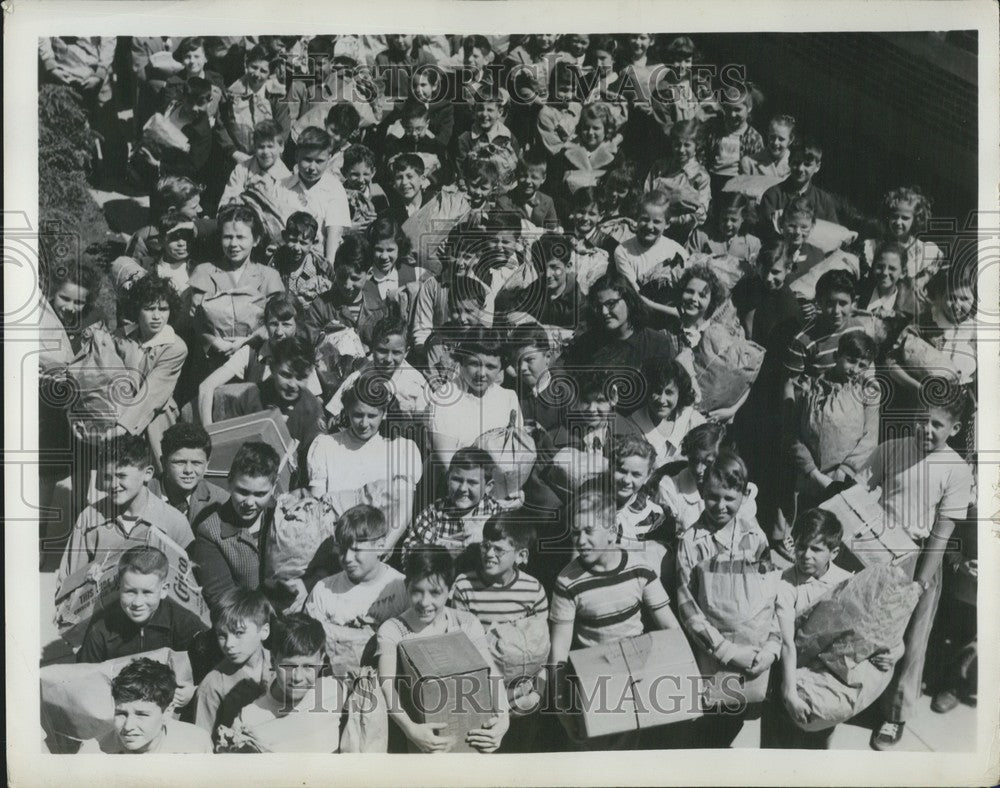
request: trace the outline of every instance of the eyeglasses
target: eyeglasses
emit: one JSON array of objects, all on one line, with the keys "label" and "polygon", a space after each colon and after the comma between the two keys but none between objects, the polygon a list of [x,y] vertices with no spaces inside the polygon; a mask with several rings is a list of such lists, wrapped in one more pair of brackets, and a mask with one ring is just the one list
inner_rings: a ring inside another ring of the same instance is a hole
[{"label": "eyeglasses", "polygon": [[494,544],[485,541],[480,543],[480,547],[483,554],[487,555],[492,551],[498,559],[503,557],[513,551],[509,549],[500,547]]},{"label": "eyeglasses", "polygon": [[598,312],[613,312],[623,300],[621,297],[620,297],[597,303]]}]

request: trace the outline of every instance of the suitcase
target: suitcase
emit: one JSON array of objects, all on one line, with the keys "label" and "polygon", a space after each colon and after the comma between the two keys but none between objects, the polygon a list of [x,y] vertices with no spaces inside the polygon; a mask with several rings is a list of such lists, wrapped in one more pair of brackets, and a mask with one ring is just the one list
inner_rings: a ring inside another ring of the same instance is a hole
[{"label": "suitcase", "polygon": [[295,471],[297,442],[290,435],[283,418],[276,409],[215,422],[207,428],[212,441],[212,451],[205,475],[209,480],[226,481],[234,458],[242,445],[251,441],[262,441],[275,449],[280,459],[275,495],[286,492],[290,489]]}]

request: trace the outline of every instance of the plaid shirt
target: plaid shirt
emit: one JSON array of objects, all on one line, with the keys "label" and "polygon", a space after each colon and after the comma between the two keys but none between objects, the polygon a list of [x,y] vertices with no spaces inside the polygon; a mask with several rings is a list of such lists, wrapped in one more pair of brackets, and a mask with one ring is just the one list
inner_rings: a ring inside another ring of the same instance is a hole
[{"label": "plaid shirt", "polygon": [[[414,548],[426,545],[444,545],[454,552],[460,552],[469,544],[481,541],[482,526],[488,518],[500,512],[501,508],[495,500],[487,495],[470,511],[460,514],[450,509],[448,498],[440,498],[420,512],[403,541],[402,549],[405,558]],[[477,532],[479,537],[475,538]]]},{"label": "plaid shirt", "polygon": [[[717,555],[736,558],[742,556],[759,560],[769,554],[767,539],[757,522],[738,518],[720,530],[709,529],[704,515],[684,533],[678,545],[677,562],[678,584],[677,594],[679,619],[694,643],[704,651],[714,655],[724,664],[732,657],[735,646],[709,621],[696,600],[697,590],[692,587],[693,574],[696,566]],[[771,650],[776,655],[780,652],[781,638],[776,617],[772,630],[762,650]]]}]

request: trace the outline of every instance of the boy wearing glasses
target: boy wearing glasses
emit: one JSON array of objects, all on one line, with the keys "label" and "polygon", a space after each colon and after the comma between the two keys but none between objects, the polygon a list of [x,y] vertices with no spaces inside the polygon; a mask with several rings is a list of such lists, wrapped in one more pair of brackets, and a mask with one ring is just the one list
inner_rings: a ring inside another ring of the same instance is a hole
[{"label": "boy wearing glasses", "polygon": [[326,650],[334,676],[346,676],[349,671],[359,671],[362,653],[367,643],[383,622],[404,612],[410,604],[402,574],[381,561],[386,546],[387,524],[382,510],[368,505],[359,505],[347,510],[336,524],[334,538],[341,571],[316,583],[305,602],[305,612],[322,624],[326,637]]}]

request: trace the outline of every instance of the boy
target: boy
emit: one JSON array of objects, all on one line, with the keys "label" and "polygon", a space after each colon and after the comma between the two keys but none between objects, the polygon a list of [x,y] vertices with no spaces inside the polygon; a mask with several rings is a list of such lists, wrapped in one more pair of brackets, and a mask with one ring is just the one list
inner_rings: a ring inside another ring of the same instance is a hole
[{"label": "boy", "polygon": [[554,355],[547,332],[539,328],[530,330],[513,338],[517,344],[516,369],[518,377],[520,392],[519,400],[526,425],[534,424],[551,433],[563,425],[566,413],[566,403],[563,398],[556,396],[550,388],[552,381],[551,365],[554,359]]},{"label": "boy", "polygon": [[443,464],[447,463],[456,449],[472,445],[480,435],[491,429],[508,426],[512,413],[518,428],[524,424],[519,402],[515,392],[500,386],[503,375],[503,343],[501,335],[491,329],[476,326],[469,328],[457,337],[453,354],[458,364],[458,383],[461,390],[458,396],[442,402],[435,401],[431,404],[429,427],[433,449]]},{"label": "boy", "polygon": [[780,329],[786,329],[789,324],[798,324],[801,319],[799,302],[786,283],[791,272],[791,259],[781,241],[764,246],[756,261],[756,270],[744,277],[734,286],[731,298],[747,337],[767,349],[771,349]]},{"label": "boy", "polygon": [[864,314],[855,310],[856,284],[854,277],[848,272],[835,270],[827,272],[820,277],[816,285],[816,313],[793,339],[785,352],[784,369],[787,378],[785,398],[792,399],[791,379],[799,375],[816,376],[834,366],[834,357],[841,335],[865,330]]},{"label": "boy", "polygon": [[498,201],[498,206],[503,210],[513,210],[537,227],[549,230],[557,230],[559,223],[554,201],[550,196],[540,191],[547,179],[547,159],[542,149],[529,149],[523,153],[519,159],[516,174],[517,178],[514,190]]},{"label": "boy", "polygon": [[446,151],[443,145],[437,141],[429,129],[429,111],[426,105],[415,99],[409,99],[402,107],[400,121],[403,133],[401,137],[387,135],[383,147],[383,160],[389,162],[397,155],[403,153],[416,154],[422,159],[424,166],[424,175],[436,186],[442,184],[442,168],[446,160]]},{"label": "boy", "polygon": [[304,613],[294,613],[274,620],[270,642],[273,678],[263,694],[241,710],[236,725],[246,729],[271,752],[335,752],[339,751],[340,717],[347,695],[345,685],[335,677],[320,676],[325,639],[322,625]]},{"label": "boy", "polygon": [[164,432],[162,443],[163,459],[163,472],[159,478],[153,478],[148,485],[149,492],[174,508],[187,517],[193,531],[203,511],[224,503],[228,497],[227,493],[216,485],[206,481],[204,477],[211,454],[211,439],[204,427],[179,421]]},{"label": "boy", "polygon": [[804,274],[824,259],[824,253],[819,249],[807,242],[815,225],[815,214],[812,206],[805,198],[797,197],[789,203],[782,214],[779,222],[786,255],[788,256],[791,273],[788,279],[789,283]]},{"label": "boy", "polygon": [[[722,451],[706,470],[700,487],[705,508],[698,520],[680,536],[676,561],[678,585],[677,592],[679,617],[695,649],[719,670],[729,670],[755,680],[767,671],[780,654],[781,638],[776,619],[760,647],[738,644],[726,638],[708,618],[699,605],[695,584],[697,580],[696,567],[714,557],[754,560],[764,565],[769,556],[767,539],[755,520],[738,514],[748,493],[747,472],[743,461],[730,451]],[[729,747],[742,728],[745,713],[729,714],[725,708],[717,707],[698,724],[705,740],[702,746]],[[725,599],[716,599],[718,604],[725,604]]]},{"label": "boy", "polygon": [[357,230],[365,230],[378,216],[387,212],[389,206],[388,199],[381,186],[372,182],[376,169],[376,158],[374,153],[365,145],[353,144],[344,151],[341,173],[348,198],[352,221],[352,227]]},{"label": "boy", "polygon": [[173,670],[167,665],[145,657],[135,660],[124,667],[111,683],[111,694],[114,704],[114,729],[101,739],[84,741],[79,753],[132,754],[154,753],[161,754],[190,753],[211,753],[213,749],[210,735],[198,726],[174,719],[166,712],[175,695],[176,681]]},{"label": "boy", "polygon": [[[325,120],[325,129],[331,140],[330,157],[328,164],[328,170],[335,178],[340,178],[343,164],[343,156],[349,144],[356,134],[361,121],[359,111],[350,103],[342,102],[334,105],[329,111]],[[301,135],[297,144],[301,145]]]},{"label": "boy", "polygon": [[568,236],[546,233],[532,244],[532,257],[537,271],[541,269],[544,279],[544,293],[538,319],[542,325],[575,330],[580,322],[581,300],[573,267],[574,243]]},{"label": "boy", "polygon": [[[659,282],[666,279],[668,284],[673,284],[678,273],[688,259],[688,252],[680,245],[663,235],[668,223],[667,215],[670,207],[669,197],[663,191],[655,190],[643,195],[636,218],[635,234],[615,248],[613,259],[618,270],[637,289],[650,282]],[[642,300],[648,306],[652,305],[662,310],[662,306],[655,304],[643,295]]]},{"label": "boy", "polygon": [[484,521],[501,511],[501,507],[491,495],[495,462],[486,450],[468,447],[459,449],[451,456],[446,479],[446,495],[436,500],[417,515],[403,541],[402,548],[404,557],[419,546],[437,545],[446,546],[453,555],[461,555],[468,547],[481,543]]},{"label": "boy", "polygon": [[326,635],[326,652],[334,676],[346,677],[350,671],[358,672],[365,647],[383,622],[405,611],[410,604],[402,574],[382,561],[381,556],[386,552],[388,530],[385,517],[379,509],[365,504],[349,508],[336,523],[335,540],[341,571],[316,583],[305,602],[305,612],[322,624]]},{"label": "boy", "polygon": [[277,270],[286,291],[295,296],[302,310],[306,311],[317,296],[330,289],[329,264],[315,250],[318,233],[318,223],[312,214],[302,211],[297,211],[288,217],[281,235],[283,243],[275,252],[268,264]]},{"label": "boy", "polygon": [[879,399],[867,372],[873,362],[876,349],[875,342],[864,333],[852,332],[841,336],[834,358],[835,366],[815,378],[802,378],[796,388],[794,419],[789,429],[791,437],[790,452],[796,475],[794,486],[797,511],[811,508],[822,500],[824,490],[834,483],[856,478],[867,462],[878,441],[879,427]]},{"label": "boy", "polygon": [[771,240],[779,234],[779,221],[784,210],[794,198],[803,197],[813,208],[815,218],[839,224],[836,202],[830,194],[812,184],[813,177],[820,171],[823,153],[821,146],[814,140],[804,138],[793,143],[789,148],[789,160],[790,174],[784,181],[767,189],[762,196],[758,210],[760,234],[763,240]]},{"label": "boy", "polygon": [[353,233],[346,236],[335,256],[333,268],[333,284],[331,288],[314,299],[304,319],[304,324],[309,333],[314,346],[319,345],[324,336],[347,327],[354,328],[366,348],[371,346],[375,324],[388,315],[388,306],[380,297],[377,284],[372,281],[372,257],[369,244],[362,236]]},{"label": "boy", "polygon": [[198,686],[195,724],[213,734],[219,725],[230,726],[239,710],[255,699],[266,689],[270,667],[270,655],[264,644],[270,634],[270,620],[275,613],[261,590],[232,589],[224,594],[219,603],[220,614],[214,623],[216,639],[223,658],[202,680]]},{"label": "boy", "polygon": [[127,435],[102,444],[98,465],[98,488],[108,493],[106,497],[84,509],[77,519],[65,550],[57,577],[57,587],[61,587],[68,578],[90,564],[100,565],[128,548],[146,543],[150,530],[155,527],[183,548],[188,548],[194,538],[190,524],[183,514],[149,491],[147,486],[154,474],[151,451],[144,436]]},{"label": "boy", "polygon": [[307,127],[300,135],[296,144],[296,164],[295,173],[282,181],[279,200],[283,223],[296,211],[305,211],[313,215],[317,221],[326,259],[332,262],[344,231],[351,226],[350,213],[346,192],[338,179],[328,171],[333,141],[327,132],[317,127]]},{"label": "boy", "polygon": [[166,581],[170,568],[167,556],[157,548],[149,546],[138,546],[125,551],[118,562],[119,580],[119,605],[102,610],[91,620],[75,660],[82,663],[95,663],[165,647],[178,651],[188,651],[195,639],[206,627],[197,616],[167,597]]},{"label": "boy", "polygon": [[959,432],[967,404],[964,390],[947,383],[940,392],[935,392],[935,404],[926,405],[918,418],[914,435],[890,440],[878,446],[872,455],[868,467],[873,471],[868,486],[883,489],[880,500],[889,518],[888,527],[903,527],[920,549],[914,580],[924,590],[904,635],[905,653],[897,665],[894,677],[878,704],[884,720],[873,732],[870,743],[875,750],[889,750],[900,743],[905,725],[921,692],[921,682],[929,637],[941,596],[942,560],[957,520],[965,519],[973,500],[974,479],[970,467],[946,442]]},{"label": "boy", "polygon": [[520,147],[512,132],[503,122],[502,118],[508,97],[506,91],[501,88],[494,91],[494,95],[485,95],[476,99],[472,105],[472,114],[473,120],[471,129],[456,137],[453,156],[456,171],[461,171],[465,162],[476,143],[482,141],[489,142],[501,147],[507,147],[517,154]]},{"label": "boy", "polygon": [[241,446],[233,460],[228,478],[230,496],[227,502],[210,513],[202,522],[190,552],[195,565],[195,574],[214,620],[218,619],[224,594],[233,588],[258,589],[264,580],[264,559],[274,512],[273,500],[280,459],[272,447],[262,442],[249,442]]},{"label": "boy", "polygon": [[[559,574],[554,588],[550,613],[550,678],[561,710],[568,708],[569,688],[565,668],[570,650],[618,641],[644,633],[643,612],[649,616],[655,629],[674,629],[679,625],[671,610],[669,597],[653,569],[638,551],[626,551],[617,545],[616,510],[614,495],[606,479],[598,477],[584,483],[576,493],[573,511],[572,534],[576,555]],[[576,735],[574,718],[564,714],[559,717],[572,736]],[[599,746],[595,740],[587,746]]]},{"label": "boy", "polygon": [[401,226],[426,203],[425,190],[427,183],[425,179],[425,164],[423,159],[418,153],[399,153],[388,162],[388,177],[391,183],[392,193],[389,198],[389,216]]},{"label": "boy", "polygon": [[253,156],[236,164],[230,176],[219,203],[220,207],[225,205],[237,198],[254,183],[261,182],[268,194],[292,175],[281,159],[283,145],[284,133],[272,119],[257,122],[253,131]]}]

